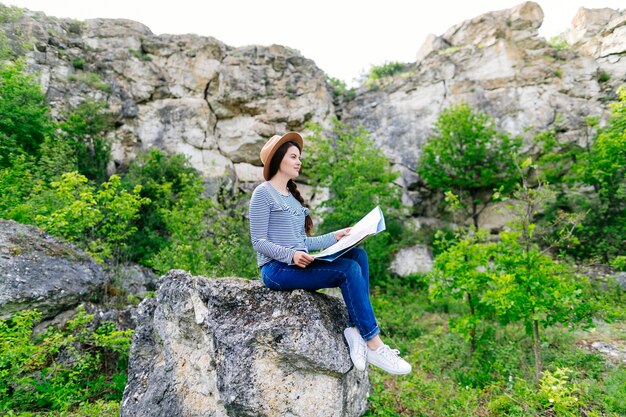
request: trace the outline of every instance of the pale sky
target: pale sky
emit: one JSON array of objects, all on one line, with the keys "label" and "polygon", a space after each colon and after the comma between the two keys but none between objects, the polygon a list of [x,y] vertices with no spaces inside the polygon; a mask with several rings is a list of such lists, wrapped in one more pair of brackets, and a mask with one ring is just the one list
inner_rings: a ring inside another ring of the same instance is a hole
[{"label": "pale sky", "polygon": [[[191,33],[214,37],[230,46],[281,44],[298,50],[307,58],[311,59],[330,76],[341,79],[352,85],[357,78],[372,66],[394,61],[413,62],[417,51],[430,32],[440,36],[451,26],[489,11],[500,10],[522,3],[522,0],[432,0],[428,1],[402,0],[318,0],[309,2],[294,0],[166,0],[0,0],[5,4],[43,12],[49,16],[83,19],[94,18],[126,18],[146,24],[154,34],[180,34]],[[579,7],[595,8],[608,7],[615,9],[626,8],[626,0],[537,0],[544,12],[544,22],[538,33],[548,39],[571,27],[571,21]]]}]

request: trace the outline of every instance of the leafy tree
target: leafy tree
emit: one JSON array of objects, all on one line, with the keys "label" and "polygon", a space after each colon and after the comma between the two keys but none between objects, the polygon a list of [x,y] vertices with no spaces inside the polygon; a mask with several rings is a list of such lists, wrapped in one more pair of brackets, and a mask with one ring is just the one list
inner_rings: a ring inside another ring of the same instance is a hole
[{"label": "leafy tree", "polygon": [[127,252],[128,239],[136,229],[132,223],[138,216],[141,205],[148,203],[148,199],[139,197],[140,185],[130,193],[123,188],[119,177],[115,175],[97,188],[89,184],[87,178],[73,171],[62,175],[60,180],[50,183],[51,188],[42,188],[24,204],[34,212],[34,223],[52,234],[77,243],[87,250],[87,252],[97,260],[102,261],[106,259],[120,259],[120,254]]},{"label": "leafy tree", "polygon": [[106,103],[99,101],[89,100],[82,103],[64,115],[65,120],[59,123],[61,132],[60,139],[67,142],[72,149],[75,157],[78,172],[99,184],[103,183],[106,179],[106,169],[109,162],[111,145],[106,135],[114,128],[114,121],[111,114],[106,111]]},{"label": "leafy tree", "polygon": [[470,342],[470,356],[475,352],[477,345],[477,329],[484,319],[493,317],[493,308],[483,301],[483,294],[488,287],[491,277],[488,270],[491,246],[486,243],[487,231],[480,230],[475,233],[471,231],[463,236],[457,236],[458,240],[445,251],[436,257],[429,290],[430,297],[435,300],[439,300],[449,297],[457,299],[463,299],[467,304],[467,314],[456,320],[452,324],[452,328]]},{"label": "leafy tree", "polygon": [[[528,187],[526,173],[514,196],[518,203],[512,209],[516,218],[511,224],[512,230],[500,234],[501,240],[492,248],[492,276],[490,288],[483,294],[483,300],[494,309],[502,323],[521,322],[532,337],[535,362],[535,372],[536,382],[540,380],[543,367],[541,348],[540,329],[556,324],[573,325],[586,321],[590,322],[591,305],[583,298],[589,282],[577,277],[572,268],[566,262],[557,262],[544,252],[537,243],[535,217],[552,196],[549,190],[540,184],[537,188]],[[530,165],[530,159],[522,163],[522,169]]]},{"label": "leafy tree", "polygon": [[607,126],[599,130],[597,137],[591,146],[588,153],[582,157],[577,169],[583,183],[593,187],[595,193],[583,201],[583,208],[588,213],[579,232],[582,248],[587,254],[599,256],[606,264],[615,256],[626,253],[626,87],[622,87],[619,91],[620,100],[610,105],[611,117]]},{"label": "leafy tree", "polygon": [[54,124],[51,118],[45,96],[40,86],[33,77],[25,74],[25,63],[19,59],[18,61],[5,63],[0,66],[0,116],[0,164],[0,168],[10,166],[12,160],[16,155],[23,154],[31,155],[38,157],[40,153],[40,148],[45,138],[53,133]]},{"label": "leafy tree", "polygon": [[512,190],[518,178],[513,156],[519,151],[521,144],[520,138],[511,136],[507,133],[496,129],[493,121],[488,115],[475,111],[465,103],[453,105],[441,112],[430,136],[422,149],[417,168],[418,173],[428,186],[434,189],[454,192],[469,211],[475,228],[478,228],[478,216],[491,200],[494,190],[499,189],[501,194],[505,194]]},{"label": "leafy tree", "polygon": [[392,171],[389,160],[374,145],[366,130],[361,127],[354,129],[334,119],[332,136],[325,136],[320,126],[311,123],[306,127],[313,133],[307,137],[306,161],[304,165],[304,172],[314,186],[316,193],[328,188],[331,197],[320,204],[322,221],[318,226],[319,233],[325,233],[352,225],[377,205],[381,207],[385,216],[387,231],[366,240],[364,244],[370,258],[371,276],[385,277],[392,250],[400,245],[403,238],[403,229],[400,219],[401,197],[399,187],[394,184],[398,174]]},{"label": "leafy tree", "polygon": [[183,154],[170,154],[157,149],[151,149],[136,156],[122,175],[122,184],[127,191],[132,191],[135,187],[140,186],[140,196],[149,199],[150,203],[142,206],[139,217],[135,223],[137,230],[129,239],[129,249],[128,258],[147,265],[150,258],[167,246],[169,235],[165,221],[163,217],[164,210],[171,210],[180,199],[189,181],[189,176],[197,176],[197,172],[189,163]]}]

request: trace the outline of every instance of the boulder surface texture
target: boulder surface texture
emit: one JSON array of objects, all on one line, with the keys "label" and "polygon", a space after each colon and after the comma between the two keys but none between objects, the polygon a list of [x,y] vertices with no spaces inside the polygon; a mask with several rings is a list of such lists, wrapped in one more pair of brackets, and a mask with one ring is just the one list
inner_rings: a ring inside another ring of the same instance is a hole
[{"label": "boulder surface texture", "polygon": [[86,254],[72,245],[62,241],[35,227],[7,220],[0,219],[0,319],[6,319],[19,310],[28,309],[38,309],[44,318],[50,318],[83,302],[88,300],[101,289],[105,279],[101,266]]},{"label": "boulder surface texture", "polygon": [[192,416],[325,416],[360,416],[366,411],[370,385],[366,371],[358,371],[352,365],[342,333],[347,321],[345,306],[340,299],[307,291],[276,292],[268,289],[259,282],[237,278],[209,279],[202,277],[193,277],[182,270],[173,270],[163,277],[156,298],[144,300],[138,309],[137,326],[131,349],[128,379],[121,407],[121,417]]}]

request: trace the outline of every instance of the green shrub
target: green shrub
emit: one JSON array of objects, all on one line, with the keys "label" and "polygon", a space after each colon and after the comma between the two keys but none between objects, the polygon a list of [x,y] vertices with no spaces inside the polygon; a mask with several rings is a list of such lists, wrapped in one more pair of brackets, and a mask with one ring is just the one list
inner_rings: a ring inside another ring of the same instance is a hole
[{"label": "green shrub", "polygon": [[173,268],[186,270],[195,275],[202,275],[210,277],[234,276],[254,278],[259,276],[256,264],[256,257],[249,239],[249,226],[245,217],[247,196],[223,192],[214,198],[203,197],[204,186],[201,178],[193,174],[181,176],[183,188],[176,203],[170,208],[162,208],[160,212],[170,237],[166,246],[151,258],[148,262],[158,273],[164,273]]},{"label": "green shrub", "polygon": [[0,121],[0,168],[10,166],[12,160],[16,155],[23,154],[31,155],[38,157],[40,152],[40,148],[45,138],[53,133],[53,124],[44,93],[33,77],[25,73],[25,63],[21,61],[6,63],[0,66],[0,112],[1,116]]},{"label": "green shrub", "polygon": [[559,35],[552,37],[549,41],[549,45],[553,48],[559,51],[569,49],[570,47],[569,45],[563,36],[564,35]]},{"label": "green shrub", "polygon": [[60,130],[57,135],[59,141],[63,140],[69,144],[76,159],[76,168],[80,174],[99,184],[104,182],[107,176],[106,169],[110,159],[111,144],[106,135],[114,129],[114,118],[107,110],[106,102],[87,100],[64,114],[63,119],[59,124]]},{"label": "green shrub", "polygon": [[599,83],[604,83],[609,81],[610,79],[610,74],[605,71],[600,71],[598,74],[598,78],[597,78]]},{"label": "green shrub", "polygon": [[160,250],[166,247],[170,236],[163,216],[164,210],[172,210],[174,206],[181,198],[181,193],[185,192],[190,176],[198,176],[197,172],[189,163],[184,154],[170,154],[154,148],[137,155],[122,174],[122,185],[129,193],[140,185],[140,196],[151,201],[143,206],[139,217],[135,223],[137,230],[130,236],[127,257],[133,261],[148,265],[149,259],[156,255]]},{"label": "green shrub", "polygon": [[62,328],[48,327],[43,334],[36,336],[32,334],[33,327],[40,320],[41,314],[35,311],[21,311],[8,320],[0,320],[0,410],[6,412],[38,412],[54,410],[65,411],[80,406],[83,410],[112,409],[103,403],[87,406],[88,402],[96,398],[120,402],[126,382],[126,371],[132,330],[118,331],[112,322],[103,322],[96,329],[92,322],[93,316],[85,314],[84,308],[79,307],[75,316]]},{"label": "green shrub", "polygon": [[341,96],[346,98],[345,99],[349,101],[355,98],[356,93],[354,88],[348,88],[345,82],[339,79],[327,76],[327,81],[331,88],[333,93],[333,97],[337,98]]},{"label": "green shrub", "polygon": [[335,119],[332,137],[325,136],[318,125],[308,123],[307,128],[313,133],[306,138],[310,144],[307,158],[303,166],[303,171],[316,189],[328,188],[331,198],[321,203],[320,213],[322,220],[316,229],[321,234],[353,225],[376,206],[380,206],[384,213],[387,231],[367,239],[363,244],[370,258],[370,275],[374,280],[385,279],[393,251],[404,245],[408,234],[401,221],[401,196],[399,187],[393,183],[399,174],[392,171],[390,162],[374,144],[368,133],[362,128],[353,129]]},{"label": "green shrub", "polygon": [[61,180],[50,183],[51,188],[45,188],[38,191],[26,204],[31,207],[35,224],[54,235],[78,244],[97,260],[118,259],[127,251],[128,239],[137,230],[133,223],[138,217],[140,207],[150,201],[145,198],[141,198],[139,185],[130,193],[123,189],[119,176],[114,175],[105,183],[96,188],[88,184],[87,178],[75,172],[62,174]]},{"label": "green shrub", "polygon": [[374,66],[370,69],[368,77],[368,82],[375,82],[385,77],[390,77],[406,69],[406,65],[402,63],[398,62],[387,62],[379,66]]},{"label": "green shrub", "polygon": [[452,191],[458,198],[467,215],[471,216],[475,228],[478,229],[478,216],[491,201],[495,191],[502,195],[509,193],[514,187],[519,178],[514,159],[521,146],[521,139],[517,137],[512,138],[507,132],[496,130],[494,121],[487,115],[474,110],[465,103],[453,105],[441,112],[430,136],[423,147],[417,167],[417,172],[430,188],[443,192]]},{"label": "green shrub", "polygon": [[152,61],[152,57],[143,51],[131,49],[130,48],[129,52],[131,55],[143,61]]},{"label": "green shrub", "polygon": [[91,72],[82,72],[77,74],[72,74],[68,76],[68,81],[72,81],[82,83],[94,88],[109,93],[111,90],[111,86],[103,81],[99,74]]},{"label": "green shrub", "polygon": [[72,64],[73,68],[79,70],[83,70],[85,62],[83,58],[76,58],[72,60]]}]

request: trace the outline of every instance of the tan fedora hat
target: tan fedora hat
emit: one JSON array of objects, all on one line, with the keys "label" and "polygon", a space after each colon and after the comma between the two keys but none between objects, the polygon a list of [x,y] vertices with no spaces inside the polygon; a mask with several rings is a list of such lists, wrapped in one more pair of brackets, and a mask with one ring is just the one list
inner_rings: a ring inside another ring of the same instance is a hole
[{"label": "tan fedora hat", "polygon": [[265,180],[269,180],[270,166],[271,161],[275,153],[281,145],[287,142],[292,141],[299,145],[301,151],[303,147],[303,140],[300,134],[296,132],[289,132],[282,135],[275,135],[270,138],[263,147],[260,153],[260,158],[263,164],[263,175]]}]

